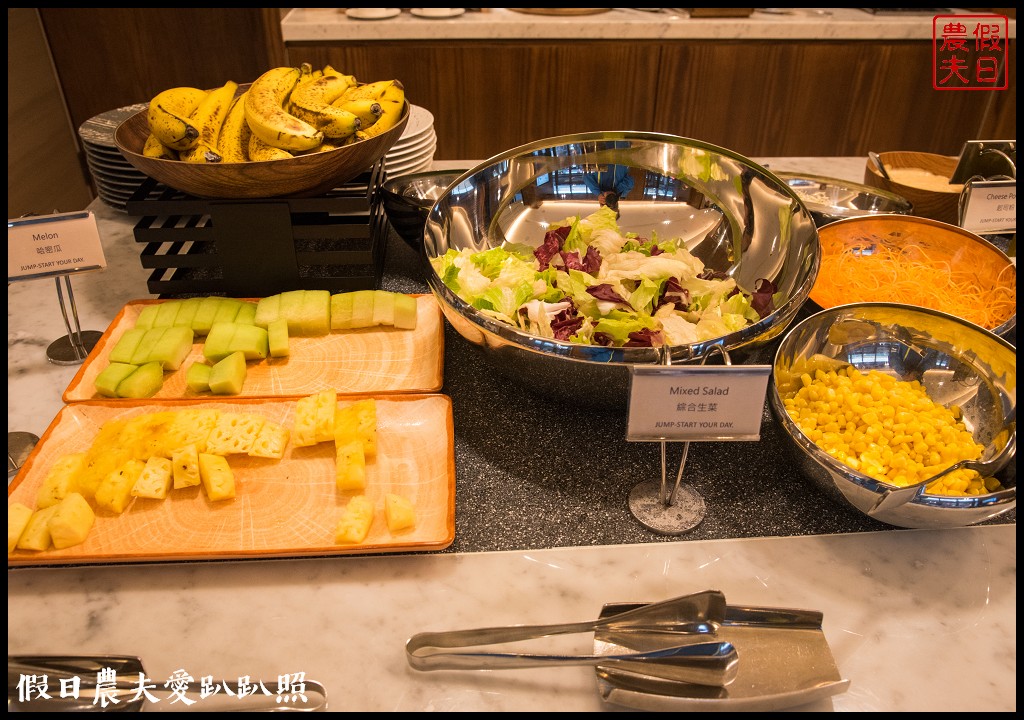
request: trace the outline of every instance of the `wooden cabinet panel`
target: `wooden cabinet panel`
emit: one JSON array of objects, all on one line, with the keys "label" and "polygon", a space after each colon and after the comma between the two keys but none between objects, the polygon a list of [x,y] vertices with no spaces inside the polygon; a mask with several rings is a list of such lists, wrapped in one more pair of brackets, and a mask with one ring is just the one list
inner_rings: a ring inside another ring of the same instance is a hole
[{"label": "wooden cabinet panel", "polygon": [[1015,76],[1011,81],[1012,91],[938,91],[933,89],[931,47],[929,42],[845,42],[757,43],[742,42],[682,43],[663,46],[660,84],[672,92],[659,92],[654,121],[659,130],[699,138],[751,156],[862,156],[869,150],[906,149],[957,155],[966,139],[1015,137]]},{"label": "wooden cabinet panel", "polygon": [[280,39],[280,9],[178,8],[39,8],[42,20],[74,129],[93,116],[115,108],[147,101],[163,89],[183,85],[214,88],[229,80],[248,83],[271,66],[284,61],[283,43]]},{"label": "wooden cabinet panel", "polygon": [[578,41],[569,43],[515,41],[287,43],[288,63],[331,64],[362,79],[400,78],[406,85],[411,101],[435,113],[438,159],[484,158],[528,142],[556,135],[595,130],[647,130],[681,135],[716,144],[749,156],[862,156],[869,150],[902,149],[957,154],[965,140],[1015,138],[1015,43],[1010,43],[1010,91],[935,91],[932,86],[931,44],[923,41],[889,42],[843,41]]},{"label": "wooden cabinet panel", "polygon": [[438,139],[436,159],[481,159],[528,142],[561,134],[607,130],[654,130],[652,89],[657,86],[658,55],[639,43],[609,42],[464,42],[316,44],[288,43],[288,62],[294,65],[306,61],[317,67],[329,64],[364,81],[397,78],[405,84],[409,101],[433,112]]}]

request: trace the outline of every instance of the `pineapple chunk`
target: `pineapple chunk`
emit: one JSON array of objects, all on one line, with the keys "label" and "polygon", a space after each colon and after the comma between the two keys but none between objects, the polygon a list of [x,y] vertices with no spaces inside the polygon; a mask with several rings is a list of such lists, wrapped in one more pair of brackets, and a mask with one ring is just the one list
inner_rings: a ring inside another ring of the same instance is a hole
[{"label": "pineapple chunk", "polygon": [[393,533],[415,527],[415,510],[413,504],[408,498],[389,492],[385,497],[385,518],[389,531]]},{"label": "pineapple chunk", "polygon": [[56,508],[48,523],[52,543],[56,549],[63,549],[84,542],[95,521],[95,515],[93,509],[81,494],[72,492],[65,497]]},{"label": "pineapple chunk", "polygon": [[235,484],[233,475],[227,460],[224,456],[207,453],[199,453],[198,458],[199,470],[202,482],[209,500],[218,501],[235,497]]},{"label": "pineapple chunk", "polygon": [[336,391],[328,390],[317,394],[317,400],[315,428],[315,434],[316,442],[331,442],[334,438],[334,420],[337,403]]},{"label": "pineapple chunk", "polygon": [[168,456],[175,445],[169,445],[169,439],[168,432],[176,418],[176,413],[172,411],[163,411],[141,415],[130,420],[121,435],[120,444],[130,452],[130,457],[144,462],[153,455]]},{"label": "pineapple chunk", "polygon": [[352,440],[362,441],[365,458],[370,459],[376,456],[377,442],[377,429],[376,404],[373,398],[356,401],[337,410],[334,421],[334,438],[337,445],[342,445]]},{"label": "pineapple chunk", "polygon": [[321,442],[329,441],[334,438],[333,415],[337,401],[336,390],[326,390],[315,394],[301,398],[297,401],[292,440],[293,444],[299,447],[311,446]]},{"label": "pineapple chunk", "polygon": [[336,544],[359,544],[367,537],[373,519],[374,509],[372,503],[363,495],[359,495],[352,498],[343,512],[336,529],[335,540]]},{"label": "pineapple chunk", "polygon": [[48,525],[49,520],[57,510],[58,504],[46,508],[35,510],[29,519],[16,544],[17,549],[42,551],[48,549],[51,544],[51,537]]},{"label": "pineapple chunk", "polygon": [[165,499],[170,488],[173,479],[172,460],[168,458],[157,456],[152,456],[148,460],[141,474],[132,489],[131,494],[136,497],[140,497],[152,499]]},{"label": "pineapple chunk", "polygon": [[261,429],[253,444],[252,448],[248,451],[248,455],[255,457],[282,459],[290,438],[290,433],[288,428],[267,420]]},{"label": "pineapple chunk", "polygon": [[78,486],[76,490],[88,499],[93,497],[98,487],[108,474],[116,470],[132,457],[129,450],[120,442],[122,432],[127,425],[127,420],[109,420],[102,425],[86,455],[85,465],[78,479]]},{"label": "pineapple chunk", "polygon": [[336,482],[338,490],[363,490],[366,486],[366,478],[365,459],[363,445],[359,439],[337,445],[336,454]]},{"label": "pineapple chunk", "polygon": [[37,494],[36,502],[37,508],[43,508],[58,504],[62,500],[70,493],[76,491],[77,485],[77,475],[84,469],[86,453],[72,453],[60,457],[51,468]]},{"label": "pineapple chunk", "polygon": [[95,493],[95,501],[98,506],[112,511],[116,513],[122,513],[126,508],[131,498],[131,491],[145,467],[145,463],[141,460],[131,459],[124,463],[121,467],[107,475],[100,484]]},{"label": "pineapple chunk", "polygon": [[10,555],[15,549],[22,534],[26,528],[33,513],[32,509],[22,503],[14,502],[8,507],[8,554]]},{"label": "pineapple chunk", "polygon": [[175,419],[168,432],[168,443],[171,450],[195,443],[198,452],[205,452],[207,439],[216,425],[220,415],[220,411],[212,409],[192,409],[177,411]]},{"label": "pineapple chunk", "polygon": [[223,412],[208,438],[205,452],[211,454],[226,455],[238,453],[248,453],[254,443],[266,421],[264,416],[252,413]]},{"label": "pineapple chunk", "polygon": [[172,454],[172,461],[173,489],[180,489],[199,485],[201,481],[198,460],[199,453],[196,444],[190,444],[177,449]]}]

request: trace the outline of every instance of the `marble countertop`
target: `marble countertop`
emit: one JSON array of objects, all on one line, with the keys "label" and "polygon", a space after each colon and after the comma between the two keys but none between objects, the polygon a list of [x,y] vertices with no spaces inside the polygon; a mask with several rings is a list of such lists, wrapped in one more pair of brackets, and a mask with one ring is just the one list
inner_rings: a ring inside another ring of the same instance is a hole
[{"label": "marble countertop", "polygon": [[[847,535],[685,542],[511,552],[59,569],[21,569],[8,571],[8,654],[107,653],[142,657],[148,677],[160,685],[180,669],[197,678],[262,678],[272,694],[279,676],[301,673],[325,686],[332,711],[621,711],[601,701],[592,667],[572,667],[518,670],[421,672],[409,668],[403,647],[415,633],[518,624],[536,624],[596,619],[604,602],[661,600],[710,589],[721,590],[730,604],[814,609],[824,612],[823,631],[841,677],[850,681],[846,692],[798,708],[819,711],[1016,711],[1016,538],[1015,525],[938,531],[914,530]],[[536,652],[592,653],[592,635],[580,634],[550,644],[541,640],[527,647]],[[736,643],[741,665],[744,645]]]},{"label": "marble countertop", "polygon": [[[693,17],[684,9],[664,9],[654,12],[625,8],[614,8],[599,14],[563,16],[525,14],[506,8],[488,8],[486,12],[467,12],[456,17],[439,19],[419,17],[407,11],[390,18],[375,20],[352,19],[346,16],[344,8],[292,8],[280,23],[285,43],[326,41],[409,40],[459,40],[567,39],[582,40],[605,39],[650,39],[849,40],[929,40],[933,39],[932,14],[927,12],[875,15],[857,8],[805,8],[759,9],[747,18],[719,18]],[[1015,38],[1015,19],[1009,21],[1009,37]],[[970,11],[953,8],[950,13],[966,14]]]},{"label": "marble countertop", "polygon": [[[715,480],[721,449],[694,447],[686,468],[709,498],[709,517],[683,539],[654,536],[632,521],[625,506],[629,477],[593,477],[612,466],[655,472],[656,450],[623,446],[621,428],[604,431],[616,454],[599,453],[562,477],[549,477],[531,462],[532,454],[503,450],[484,426],[497,403],[510,424],[558,422],[550,407],[474,376],[478,368],[457,335],[448,333],[444,392],[453,398],[456,432],[457,506],[456,541],[446,552],[404,555],[117,566],[8,569],[8,654],[111,653],[140,655],[150,677],[164,680],[180,668],[195,676],[263,678],[272,690],[279,675],[299,673],[326,686],[334,710],[394,711],[481,710],[617,710],[600,701],[592,669],[416,672],[404,661],[403,644],[415,632],[499,625],[595,619],[603,602],[659,600],[708,589],[721,589],[732,603],[817,609],[825,613],[823,630],[849,691],[805,709],[857,711],[1016,710],[1015,645],[1016,537],[1015,512],[980,526],[945,531],[899,530],[869,521],[797,486],[771,487],[787,479],[768,443],[744,443],[736,453],[760,487],[755,504],[735,504],[743,486]],[[49,364],[46,346],[65,333],[52,279],[8,284],[9,430],[42,434],[61,406],[61,394],[79,368]],[[97,201],[88,206],[98,217],[108,268],[73,277],[77,310],[84,330],[104,330],[124,302],[149,296],[129,217]],[[759,158],[768,168],[859,180],[864,158]],[[411,249],[392,235],[383,286],[403,292],[423,292],[423,280],[410,271]],[[588,652],[587,637],[576,637],[575,652]],[[596,417],[594,432],[610,418]]]}]

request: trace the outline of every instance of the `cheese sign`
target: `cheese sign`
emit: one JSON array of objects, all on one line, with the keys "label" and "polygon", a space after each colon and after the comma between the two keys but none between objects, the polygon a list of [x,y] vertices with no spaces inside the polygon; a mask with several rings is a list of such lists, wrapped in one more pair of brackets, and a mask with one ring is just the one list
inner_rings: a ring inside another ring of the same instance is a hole
[{"label": "cheese sign", "polygon": [[967,185],[965,207],[961,223],[964,229],[979,235],[988,235],[1004,233],[1012,233],[1016,231],[1016,184],[1014,180],[1007,181],[972,181]]},{"label": "cheese sign", "polygon": [[78,273],[107,267],[95,216],[91,211],[25,217],[8,221],[8,260],[9,264],[8,281],[24,280]]},{"label": "cheese sign", "polygon": [[631,367],[627,441],[744,441],[759,440],[767,383],[772,368],[767,365],[718,366],[689,366],[640,365]]}]

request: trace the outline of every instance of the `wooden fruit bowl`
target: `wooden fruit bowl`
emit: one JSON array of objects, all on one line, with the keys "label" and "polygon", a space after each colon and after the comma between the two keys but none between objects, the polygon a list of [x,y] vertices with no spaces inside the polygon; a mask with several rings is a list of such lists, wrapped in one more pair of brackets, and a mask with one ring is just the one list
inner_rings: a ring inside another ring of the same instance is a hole
[{"label": "wooden fruit bowl", "polygon": [[[367,171],[386,154],[402,135],[411,112],[407,101],[401,118],[395,126],[378,136],[333,150],[308,154],[288,159],[258,162],[197,164],[146,157],[141,153],[149,132],[146,110],[139,112],[120,124],[114,132],[114,142],[129,163],[144,174],[172,188],[201,198],[224,199],[310,196],[323,194]],[[239,92],[248,87],[240,86]]]}]

